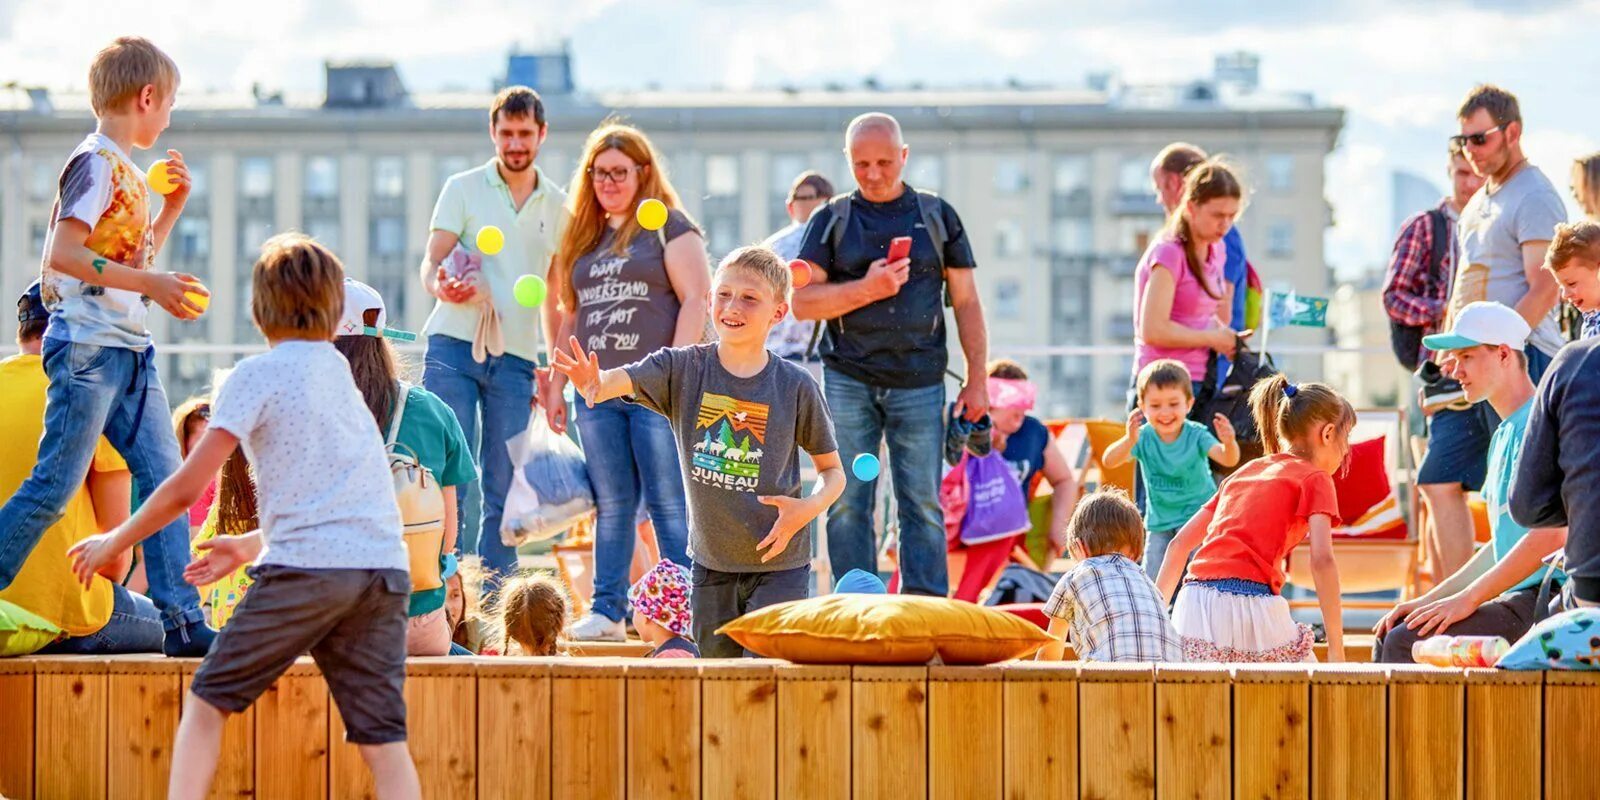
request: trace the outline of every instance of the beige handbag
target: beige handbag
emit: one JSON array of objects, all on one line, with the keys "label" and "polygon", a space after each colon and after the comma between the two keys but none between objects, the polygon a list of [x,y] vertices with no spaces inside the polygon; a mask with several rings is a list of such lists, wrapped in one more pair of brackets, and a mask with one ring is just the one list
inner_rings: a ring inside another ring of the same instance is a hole
[{"label": "beige handbag", "polygon": [[431,470],[421,465],[416,453],[397,439],[410,386],[400,381],[400,391],[385,444],[404,531],[404,539],[408,553],[413,592],[433,590],[443,586],[440,563],[443,548],[445,504],[442,490]]}]

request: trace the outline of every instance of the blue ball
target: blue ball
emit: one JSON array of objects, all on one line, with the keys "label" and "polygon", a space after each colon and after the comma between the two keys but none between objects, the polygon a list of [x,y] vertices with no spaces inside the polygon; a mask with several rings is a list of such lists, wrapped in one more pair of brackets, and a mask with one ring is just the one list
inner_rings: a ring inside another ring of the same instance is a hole
[{"label": "blue ball", "polygon": [[875,479],[880,475],[881,469],[880,461],[875,455],[868,453],[863,453],[856,456],[852,461],[852,471],[856,478],[863,481],[870,481]]}]

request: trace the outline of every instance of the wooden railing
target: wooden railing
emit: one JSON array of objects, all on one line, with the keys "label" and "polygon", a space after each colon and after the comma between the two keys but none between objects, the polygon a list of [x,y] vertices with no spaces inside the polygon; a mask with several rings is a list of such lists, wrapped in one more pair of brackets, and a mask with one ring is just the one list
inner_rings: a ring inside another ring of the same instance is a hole
[{"label": "wooden railing", "polygon": [[[1253,798],[1600,798],[1600,673],[1534,673],[1347,665],[1234,668],[1206,665],[1098,665],[1021,663],[978,668],[802,666],[768,662],[460,658],[412,660],[406,685],[412,750],[429,798]],[[0,660],[0,794],[12,798],[163,797],[183,692],[198,662],[170,658],[47,658]],[[214,796],[275,799],[370,796],[371,782],[314,665],[302,660],[248,711],[228,720]]]}]

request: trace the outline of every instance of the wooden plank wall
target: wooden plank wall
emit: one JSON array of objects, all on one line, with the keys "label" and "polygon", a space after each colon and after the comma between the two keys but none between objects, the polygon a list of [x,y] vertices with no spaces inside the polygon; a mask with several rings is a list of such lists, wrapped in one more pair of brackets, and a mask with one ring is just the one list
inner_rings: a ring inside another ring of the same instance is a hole
[{"label": "wooden plank wall", "polygon": [[[428,798],[1127,798],[1600,798],[1593,743],[1600,739],[1600,673],[1517,673],[1360,665],[1288,666],[1014,664],[983,668],[799,666],[769,661],[656,662],[624,659],[419,659],[411,661],[406,689],[413,755]],[[45,657],[0,660],[0,798],[152,798],[164,796],[173,738],[196,662],[145,657]],[[245,712],[228,721],[212,797],[369,798],[373,787],[357,748],[343,741],[343,720],[314,664],[302,660]]]}]

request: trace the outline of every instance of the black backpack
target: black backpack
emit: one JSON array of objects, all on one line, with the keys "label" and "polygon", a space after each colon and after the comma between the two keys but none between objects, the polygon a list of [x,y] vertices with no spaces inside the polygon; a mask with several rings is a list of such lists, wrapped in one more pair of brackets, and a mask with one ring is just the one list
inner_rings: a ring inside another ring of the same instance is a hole
[{"label": "black backpack", "polygon": [[1214,351],[1209,357],[1205,380],[1198,389],[1190,419],[1204,425],[1215,434],[1213,418],[1220,413],[1233,425],[1240,447],[1240,461],[1232,468],[1224,468],[1213,464],[1213,470],[1226,475],[1265,453],[1261,438],[1249,405],[1249,396],[1256,384],[1279,373],[1269,355],[1250,350],[1241,339],[1237,339],[1237,346],[1232,361],[1232,369],[1219,386],[1218,372],[1219,358]]},{"label": "black backpack", "polygon": [[[1390,318],[1391,347],[1400,364],[1409,372],[1415,372],[1420,365],[1420,356],[1425,327],[1400,323]],[[1443,263],[1449,244],[1448,228],[1449,222],[1443,211],[1436,208],[1427,212],[1432,234],[1432,245],[1429,256],[1428,273],[1430,280],[1440,280],[1439,270]]]}]

